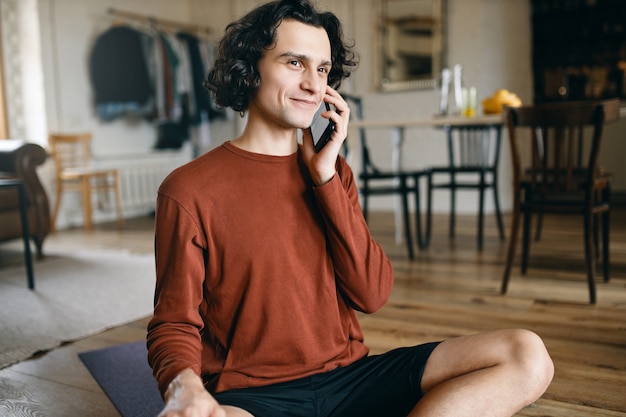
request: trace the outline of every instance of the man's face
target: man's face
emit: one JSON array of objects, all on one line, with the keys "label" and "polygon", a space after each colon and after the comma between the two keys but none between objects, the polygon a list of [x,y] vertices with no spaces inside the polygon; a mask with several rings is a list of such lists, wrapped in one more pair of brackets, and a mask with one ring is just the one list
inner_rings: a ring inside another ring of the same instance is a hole
[{"label": "man's face", "polygon": [[281,128],[306,128],[310,125],[313,115],[321,103],[325,94],[329,72],[331,68],[331,51],[329,38],[325,30],[291,20],[285,20],[277,27],[274,47],[268,49],[259,61],[260,85],[250,104],[250,112],[257,111],[268,123]]}]

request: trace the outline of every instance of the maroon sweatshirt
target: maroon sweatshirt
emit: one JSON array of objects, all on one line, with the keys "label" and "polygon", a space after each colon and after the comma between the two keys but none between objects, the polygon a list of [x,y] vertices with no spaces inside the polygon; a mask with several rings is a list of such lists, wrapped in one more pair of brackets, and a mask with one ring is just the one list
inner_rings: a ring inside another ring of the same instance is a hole
[{"label": "maroon sweatshirt", "polygon": [[176,374],[189,367],[204,377],[210,392],[275,383],[299,378],[350,364],[368,353],[355,310],[371,314],[387,301],[393,285],[393,270],[382,249],[372,238],[362,215],[353,173],[342,157],[337,160],[337,174],[326,184],[315,188],[299,152],[289,156],[271,156],[247,152],[227,143],[177,169],[164,180],[158,194],[155,243],[156,283],[154,315],[148,326],[149,361],[162,394]]}]

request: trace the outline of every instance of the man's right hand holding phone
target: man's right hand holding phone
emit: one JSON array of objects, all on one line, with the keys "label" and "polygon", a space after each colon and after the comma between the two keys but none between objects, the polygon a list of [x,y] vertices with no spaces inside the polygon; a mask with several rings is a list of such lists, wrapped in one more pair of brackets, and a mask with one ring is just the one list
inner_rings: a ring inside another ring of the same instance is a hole
[{"label": "man's right hand holding phone", "polygon": [[336,174],[335,164],[343,143],[347,136],[348,126],[350,115],[350,110],[348,105],[338,92],[327,85],[324,101],[336,109],[322,112],[322,117],[330,119],[334,124],[334,128],[329,139],[323,147],[317,152],[316,152],[310,128],[303,131],[303,155],[311,176],[315,185],[319,186],[324,184],[330,180]]}]

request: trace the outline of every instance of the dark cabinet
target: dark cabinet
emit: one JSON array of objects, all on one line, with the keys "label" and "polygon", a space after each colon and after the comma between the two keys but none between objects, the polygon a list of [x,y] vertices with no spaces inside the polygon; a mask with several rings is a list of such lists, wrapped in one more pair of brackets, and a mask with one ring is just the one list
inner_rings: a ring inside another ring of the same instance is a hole
[{"label": "dark cabinet", "polygon": [[533,74],[534,78],[534,98],[537,103],[544,102],[618,97],[626,98],[626,88],[624,80],[626,69],[626,0],[531,0]]}]

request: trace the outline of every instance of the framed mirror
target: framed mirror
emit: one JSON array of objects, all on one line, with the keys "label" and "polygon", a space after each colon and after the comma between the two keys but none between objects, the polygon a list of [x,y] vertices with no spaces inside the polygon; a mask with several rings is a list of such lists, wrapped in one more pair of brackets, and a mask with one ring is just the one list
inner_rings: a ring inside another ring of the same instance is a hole
[{"label": "framed mirror", "polygon": [[437,86],[444,63],[445,35],[445,0],[380,0],[379,50],[377,55],[379,56],[379,86],[382,91],[393,91],[434,88]]}]

